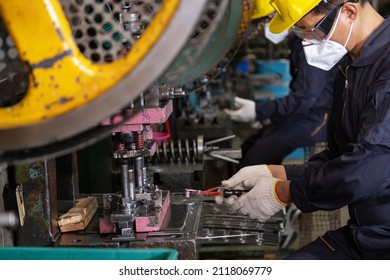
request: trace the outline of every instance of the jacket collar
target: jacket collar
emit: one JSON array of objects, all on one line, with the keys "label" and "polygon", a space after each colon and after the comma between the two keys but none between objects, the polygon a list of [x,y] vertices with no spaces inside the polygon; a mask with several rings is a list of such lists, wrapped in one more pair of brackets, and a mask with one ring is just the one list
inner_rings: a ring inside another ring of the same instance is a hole
[{"label": "jacket collar", "polygon": [[357,67],[363,67],[372,64],[378,60],[380,56],[382,56],[384,51],[388,51],[390,47],[390,16],[384,20],[384,21],[371,35],[364,44],[361,50],[359,57],[353,61],[352,66]]}]

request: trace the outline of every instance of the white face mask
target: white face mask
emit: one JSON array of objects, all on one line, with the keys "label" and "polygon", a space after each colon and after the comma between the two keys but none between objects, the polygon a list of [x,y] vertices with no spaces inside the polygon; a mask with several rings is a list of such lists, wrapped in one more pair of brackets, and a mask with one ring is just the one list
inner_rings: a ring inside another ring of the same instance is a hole
[{"label": "white face mask", "polygon": [[275,44],[278,44],[284,40],[288,35],[288,31],[287,30],[283,32],[278,34],[274,33],[272,33],[269,29],[269,23],[265,23],[264,27],[265,33],[265,37],[270,41]]},{"label": "white face mask", "polygon": [[304,51],[308,64],[327,71],[331,69],[336,63],[340,61],[347,52],[346,45],[347,45],[351,35],[353,27],[353,22],[351,25],[347,40],[344,46],[337,42],[329,40],[336,28],[341,12],[339,12],[338,16],[335,23],[334,28],[327,38],[320,40],[303,40],[302,43]]}]

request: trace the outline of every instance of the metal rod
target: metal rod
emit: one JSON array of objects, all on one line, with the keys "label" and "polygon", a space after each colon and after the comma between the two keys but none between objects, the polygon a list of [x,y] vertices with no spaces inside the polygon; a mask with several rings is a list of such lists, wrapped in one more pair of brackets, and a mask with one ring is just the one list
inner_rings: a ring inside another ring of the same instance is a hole
[{"label": "metal rod", "polygon": [[123,198],[129,198],[130,194],[129,176],[128,171],[128,164],[126,163],[122,163],[121,166],[121,182],[122,186]]},{"label": "metal rod", "polygon": [[205,146],[212,144],[218,143],[224,141],[234,138],[235,138],[235,135],[232,135],[228,136],[217,139],[211,141],[205,142]]},{"label": "metal rod", "polygon": [[142,193],[144,185],[143,183],[145,181],[143,180],[144,176],[143,176],[144,158],[142,157],[136,157],[135,160],[135,168],[136,182],[136,186]]},{"label": "metal rod", "polygon": [[241,237],[252,236],[259,236],[260,234],[261,233],[247,234],[243,234],[245,233],[241,234],[228,235],[218,236],[207,236],[197,237],[197,239],[210,239],[227,238]]},{"label": "metal rod", "polygon": [[135,178],[134,169],[130,169],[128,172],[129,178],[129,196],[132,201],[136,200],[135,199]]},{"label": "metal rod", "polygon": [[239,161],[222,155],[210,153],[206,154],[211,157],[224,160],[230,162],[237,164],[239,164]]}]

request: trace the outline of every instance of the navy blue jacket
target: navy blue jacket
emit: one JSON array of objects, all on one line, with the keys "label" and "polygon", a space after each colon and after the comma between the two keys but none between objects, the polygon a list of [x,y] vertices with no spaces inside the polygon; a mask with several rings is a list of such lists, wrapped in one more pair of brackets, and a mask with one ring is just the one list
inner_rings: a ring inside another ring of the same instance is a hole
[{"label": "navy blue jacket", "polygon": [[[291,52],[289,57],[290,63],[290,73],[292,77],[289,94],[285,97],[256,104],[256,118],[260,121],[268,119],[279,125],[284,124],[292,124],[291,129],[293,130],[293,126],[297,126],[305,129],[314,137],[316,142],[321,142],[326,141],[326,123],[331,110],[333,101],[332,94],[333,83],[337,67],[329,71],[325,71],[307,64],[300,38],[293,34],[290,34],[288,40]],[[290,131],[288,133],[304,133],[301,131]]]},{"label": "navy blue jacket", "polygon": [[[334,99],[335,103],[328,127],[328,141],[329,149],[314,156],[304,165],[297,165],[285,166],[288,178],[292,180],[290,189],[293,202],[304,212],[311,212],[317,210],[333,210],[348,205],[351,215],[351,206],[369,200],[379,202],[389,205],[390,199],[390,19],[388,17],[368,39],[363,46],[359,57],[353,61],[347,56],[335,79]],[[390,222],[390,212],[386,211],[385,215]]]}]

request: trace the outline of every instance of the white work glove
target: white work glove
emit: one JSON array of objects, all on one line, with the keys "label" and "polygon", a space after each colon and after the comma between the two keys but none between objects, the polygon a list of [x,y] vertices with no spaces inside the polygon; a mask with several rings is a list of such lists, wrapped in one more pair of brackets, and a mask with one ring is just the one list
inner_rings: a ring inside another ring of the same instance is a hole
[{"label": "white work glove", "polygon": [[250,218],[255,219],[261,222],[265,222],[279,211],[283,209],[286,205],[285,203],[281,202],[277,196],[275,191],[276,183],[281,180],[271,177],[254,177],[243,181],[240,188],[251,190],[239,197],[233,195],[224,201],[233,210],[243,215],[249,215]]},{"label": "white work glove", "polygon": [[239,107],[236,110],[224,109],[224,112],[229,115],[230,118],[235,121],[242,122],[251,122],[255,121],[256,117],[256,115],[255,102],[252,100],[235,97],[234,101],[235,103],[235,107]]},{"label": "white work glove", "polygon": [[[248,179],[260,177],[271,177],[272,179],[272,174],[269,168],[265,163],[261,165],[248,166],[241,169],[234,175],[229,179],[221,182],[223,189],[244,189],[244,181]],[[217,204],[221,204],[225,203],[229,205],[233,203],[237,198],[237,196],[232,196],[228,198],[224,199],[223,195],[215,196],[215,201]]]}]

